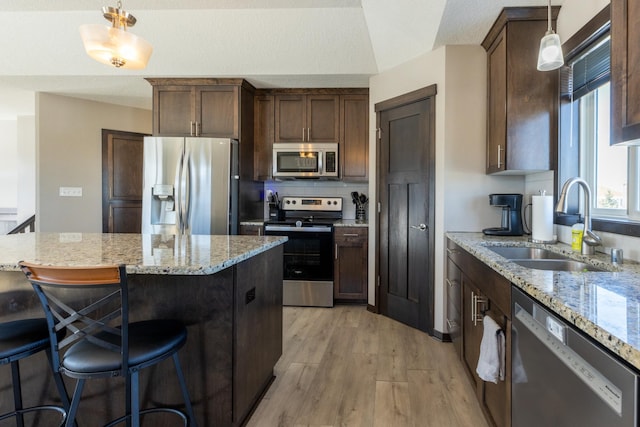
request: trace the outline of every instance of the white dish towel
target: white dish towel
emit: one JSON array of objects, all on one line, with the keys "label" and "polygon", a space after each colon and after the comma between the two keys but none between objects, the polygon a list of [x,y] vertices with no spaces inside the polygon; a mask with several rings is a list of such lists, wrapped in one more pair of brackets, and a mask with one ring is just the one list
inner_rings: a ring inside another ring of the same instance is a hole
[{"label": "white dish towel", "polygon": [[485,315],[483,319],[483,326],[484,330],[480,348],[480,353],[476,372],[482,380],[497,383],[499,380],[504,381],[505,363],[505,336],[499,325],[490,317]]}]

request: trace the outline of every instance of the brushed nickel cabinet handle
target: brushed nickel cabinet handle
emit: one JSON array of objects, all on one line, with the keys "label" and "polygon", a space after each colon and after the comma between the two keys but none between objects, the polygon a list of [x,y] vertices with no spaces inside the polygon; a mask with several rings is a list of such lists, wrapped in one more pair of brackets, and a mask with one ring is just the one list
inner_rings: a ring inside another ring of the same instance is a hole
[{"label": "brushed nickel cabinet handle", "polygon": [[194,136],[194,121],[190,121],[190,136]]},{"label": "brushed nickel cabinet handle", "polygon": [[502,145],[498,145],[497,156],[497,167],[499,170],[502,166],[501,157],[501,153],[503,150],[501,146]]}]

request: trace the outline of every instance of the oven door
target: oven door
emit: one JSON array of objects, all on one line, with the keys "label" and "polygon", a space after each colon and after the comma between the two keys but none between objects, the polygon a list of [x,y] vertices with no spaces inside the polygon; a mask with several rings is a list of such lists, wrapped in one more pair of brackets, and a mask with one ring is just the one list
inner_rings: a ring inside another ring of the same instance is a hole
[{"label": "oven door", "polygon": [[289,240],[284,244],[283,271],[284,280],[283,285],[283,305],[333,307],[333,229],[329,226],[296,227],[273,225],[265,225],[265,235],[278,235],[287,236]]}]

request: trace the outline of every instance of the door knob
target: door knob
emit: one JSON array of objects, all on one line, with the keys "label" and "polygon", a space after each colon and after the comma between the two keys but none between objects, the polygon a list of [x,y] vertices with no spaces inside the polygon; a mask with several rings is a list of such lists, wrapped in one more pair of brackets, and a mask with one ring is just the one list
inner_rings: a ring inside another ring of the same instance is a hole
[{"label": "door knob", "polygon": [[423,223],[422,222],[419,226],[413,225],[411,225],[411,228],[420,230],[421,231],[425,231],[428,227]]}]

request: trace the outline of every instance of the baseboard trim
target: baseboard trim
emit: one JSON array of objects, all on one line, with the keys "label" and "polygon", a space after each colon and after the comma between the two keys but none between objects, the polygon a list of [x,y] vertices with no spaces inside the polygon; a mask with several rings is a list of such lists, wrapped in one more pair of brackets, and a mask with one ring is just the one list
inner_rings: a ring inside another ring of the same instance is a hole
[{"label": "baseboard trim", "polygon": [[377,314],[379,314],[378,307],[373,305],[367,304],[367,311]]},{"label": "baseboard trim", "polygon": [[449,333],[443,333],[439,331],[435,330],[434,329],[433,336],[434,338],[442,342],[452,342],[451,337]]}]

